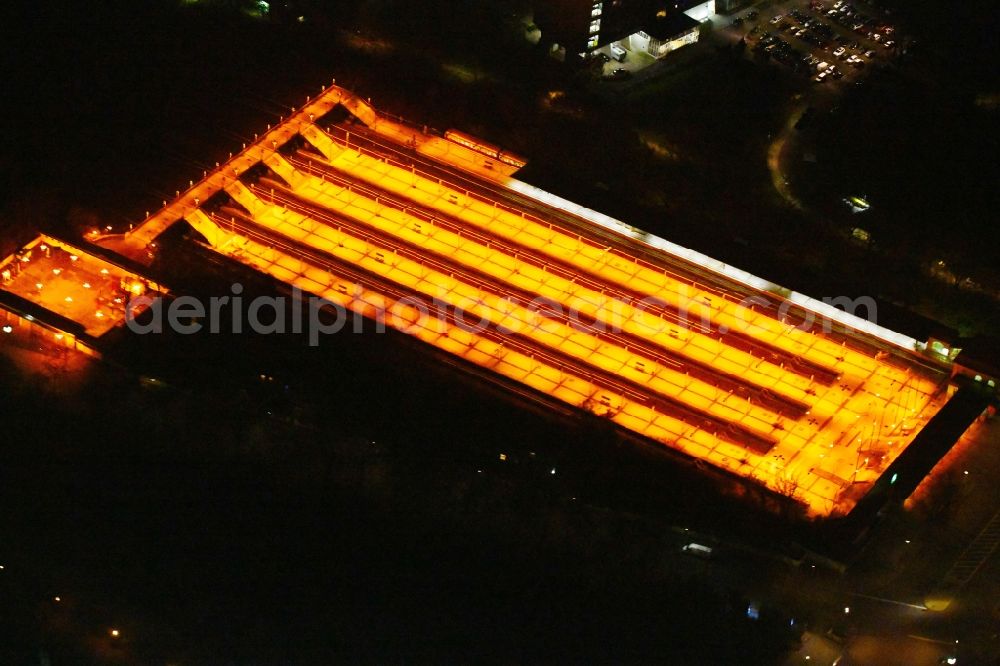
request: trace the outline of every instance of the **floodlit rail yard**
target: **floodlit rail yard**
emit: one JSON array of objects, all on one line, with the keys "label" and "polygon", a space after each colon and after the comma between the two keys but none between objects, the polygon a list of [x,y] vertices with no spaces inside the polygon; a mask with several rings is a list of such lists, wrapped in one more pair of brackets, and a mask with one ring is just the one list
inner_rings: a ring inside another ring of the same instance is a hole
[{"label": "floodlit rail yard", "polygon": [[159,0],[155,2],[15,3],[3,14],[8,58],[1,101],[7,121],[0,161],[0,664],[622,663],[905,666],[993,663],[1000,652],[1000,420],[1000,226],[996,225],[1000,96],[994,86],[996,10],[978,1],[943,8],[904,0],[693,0],[683,3],[654,0]]},{"label": "floodlit rail yard", "polygon": [[234,158],[244,169],[223,166],[166,207],[137,228],[132,236],[146,242],[175,221],[184,218],[220,253],[363,316],[376,319],[495,374],[612,421],[638,435],[762,484],[806,504],[813,515],[845,514],[949,398],[945,369],[921,361],[896,333],[842,323],[787,304],[783,298],[680,255],[662,251],[641,234],[621,234],[590,212],[570,205],[512,178],[519,160],[491,146],[464,145],[380,116],[350,93],[334,86],[276,129],[283,141],[266,139]]}]

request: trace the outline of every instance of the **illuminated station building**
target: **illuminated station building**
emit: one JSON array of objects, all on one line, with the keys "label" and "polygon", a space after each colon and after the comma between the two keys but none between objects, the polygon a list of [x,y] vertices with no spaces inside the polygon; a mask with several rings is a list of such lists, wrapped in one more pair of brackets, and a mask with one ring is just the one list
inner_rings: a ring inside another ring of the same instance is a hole
[{"label": "illuminated station building", "polygon": [[101,338],[125,323],[126,305],[137,296],[165,292],[164,288],[141,275],[131,261],[95,245],[72,243],[43,234],[23,246],[12,255],[0,261],[0,335],[5,343],[36,349],[72,349],[94,357],[101,357]]},{"label": "illuminated station building", "polygon": [[678,2],[659,0],[537,0],[535,4],[535,20],[541,31],[541,37],[556,54],[576,54],[587,57],[602,53],[619,62],[628,62],[634,65],[649,64],[683,46],[697,41],[700,22],[707,20],[715,13],[715,1],[682,0]]},{"label": "illuminated station building", "polygon": [[[358,96],[333,84],[127,233],[114,246],[140,262],[159,235],[182,219],[200,234],[206,246],[233,261],[419,339],[458,366],[510,390],[510,396],[590,414],[614,424],[625,438],[664,449],[746,484],[765,487],[815,516],[845,515],[858,507],[871,511],[888,498],[904,499],[988,403],[953,380],[951,358],[920,340],[887,329],[539,189],[515,177],[525,159],[458,131],[440,133],[383,115]],[[81,285],[35,285],[12,270],[4,286],[28,299]],[[74,317],[88,327],[100,302]],[[55,268],[46,264],[38,269],[47,276]],[[32,263],[40,246],[30,247]]]}]

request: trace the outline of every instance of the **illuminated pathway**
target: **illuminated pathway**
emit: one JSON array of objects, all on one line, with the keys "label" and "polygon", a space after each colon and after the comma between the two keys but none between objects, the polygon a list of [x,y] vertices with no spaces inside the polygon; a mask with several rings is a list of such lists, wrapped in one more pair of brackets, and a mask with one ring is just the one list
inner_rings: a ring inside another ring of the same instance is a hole
[{"label": "illuminated pathway", "polygon": [[153,238],[165,219],[184,217],[221,253],[367,317],[379,319],[442,350],[571,405],[591,411],[641,435],[797,498],[819,515],[848,510],[946,400],[944,372],[913,361],[912,349],[894,347],[902,336],[861,323],[839,321],[835,333],[796,327],[811,302],[796,295],[787,322],[775,313],[776,294],[734,269],[718,271],[708,260],[686,269],[676,247],[653,248],[663,240],[629,233],[625,226],[574,207],[512,179],[503,155],[483,156],[468,147],[387,119],[349,93],[337,89],[321,102],[326,108],[341,104],[363,123],[325,128],[315,106],[281,126],[300,142],[283,149],[284,140],[246,150],[240,178],[215,178],[196,199],[172,204],[137,230],[144,241]]}]

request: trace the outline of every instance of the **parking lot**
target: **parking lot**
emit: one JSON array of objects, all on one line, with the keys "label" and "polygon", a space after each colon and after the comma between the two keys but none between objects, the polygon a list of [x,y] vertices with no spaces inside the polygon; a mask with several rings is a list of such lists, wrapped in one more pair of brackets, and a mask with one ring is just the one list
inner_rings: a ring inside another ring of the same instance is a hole
[{"label": "parking lot", "polygon": [[737,15],[728,27],[745,39],[751,55],[776,61],[818,85],[843,79],[849,82],[860,82],[864,72],[887,62],[902,50],[895,27],[883,18],[880,11],[872,5],[857,6],[841,0],[831,3],[812,1],[777,4],[765,10],[750,9]]},{"label": "parking lot", "polygon": [[632,74],[648,67],[657,61],[654,57],[640,50],[626,50],[618,47],[616,52],[611,44],[607,44],[594,51],[590,59],[591,66],[596,76],[610,80],[624,80],[630,78]]}]

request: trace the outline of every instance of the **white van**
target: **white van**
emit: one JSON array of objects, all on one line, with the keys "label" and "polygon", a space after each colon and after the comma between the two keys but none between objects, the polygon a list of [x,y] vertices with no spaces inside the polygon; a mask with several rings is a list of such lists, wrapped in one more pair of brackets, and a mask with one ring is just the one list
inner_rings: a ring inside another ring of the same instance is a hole
[{"label": "white van", "polygon": [[712,557],[713,548],[696,543],[690,543],[682,547],[682,551],[691,555],[707,559]]},{"label": "white van", "polygon": [[611,55],[613,59],[619,62],[624,62],[626,59],[627,52],[624,48],[617,44],[613,43],[610,46]]}]

